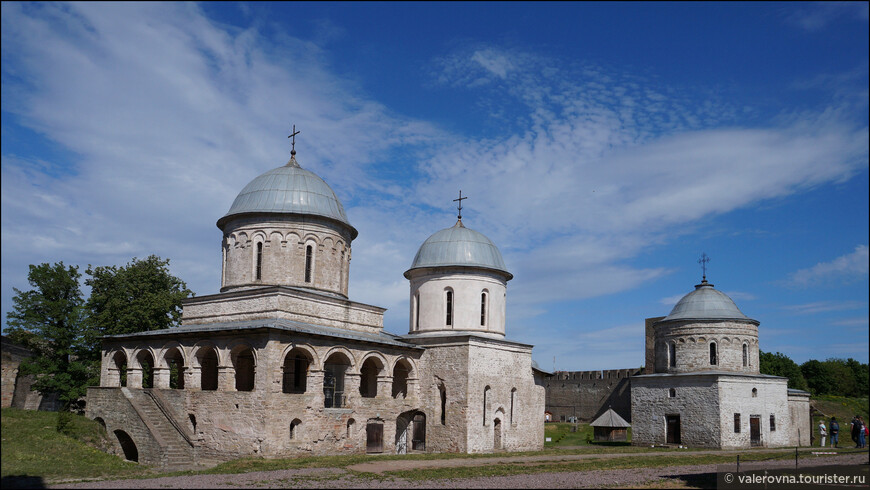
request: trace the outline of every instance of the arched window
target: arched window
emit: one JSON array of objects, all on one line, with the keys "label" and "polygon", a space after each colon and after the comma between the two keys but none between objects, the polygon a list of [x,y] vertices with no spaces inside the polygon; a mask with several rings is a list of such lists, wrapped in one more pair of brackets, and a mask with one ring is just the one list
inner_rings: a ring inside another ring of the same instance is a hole
[{"label": "arched window", "polygon": [[440,419],[441,425],[446,425],[446,410],[447,402],[446,389],[442,383],[439,388],[441,403],[441,412]]},{"label": "arched window", "polygon": [[746,367],[748,366],[748,348],[747,344],[743,344],[742,348],[743,362],[743,366]]},{"label": "arched window", "polygon": [[669,345],[669,367],[676,367],[676,343],[672,341]]},{"label": "arched window", "polygon": [[257,242],[256,259],[256,268],[255,277],[258,281],[262,279],[262,266],[263,246],[263,242]]},{"label": "arched window", "polygon": [[313,253],[313,247],[310,245],[306,246],[306,250],[304,280],[307,283],[313,282],[312,281]]},{"label": "arched window", "polygon": [[408,384],[407,382],[412,368],[406,360],[402,359],[395,363],[395,366],[393,372],[392,397],[395,398],[403,398],[407,397]]},{"label": "arched window", "polygon": [[348,439],[352,438],[353,434],[353,430],[355,423],[355,419],[351,418],[347,421],[346,430],[346,436]]},{"label": "arched window", "polygon": [[126,356],[122,351],[118,351],[113,357],[114,367],[118,374],[118,386],[124,387],[127,386],[127,360]]},{"label": "arched window", "polygon": [[370,357],[364,362],[360,371],[361,375],[359,393],[364,398],[373,398],[377,396],[378,381],[378,377],[384,366],[376,357]]},{"label": "arched window", "polygon": [[184,373],[185,369],[183,356],[180,349],[177,347],[173,347],[164,354],[165,363],[169,366],[169,389],[184,389]]},{"label": "arched window", "polygon": [[446,326],[453,326],[453,290],[446,290]]},{"label": "arched window", "polygon": [[758,392],[757,388],[753,388],[751,392],[751,396],[754,398],[757,397]]},{"label": "arched window", "polygon": [[149,351],[143,349],[136,357],[137,360],[141,369],[141,388],[154,388],[154,369],[153,371],[154,364],[153,357]]},{"label": "arched window", "polygon": [[284,361],[282,391],[284,393],[305,393],[307,388],[307,377],[310,364],[310,359],[304,351],[294,347],[286,356]]},{"label": "arched window", "polygon": [[514,412],[515,402],[517,390],[518,389],[514,388],[511,391],[510,406],[509,423],[513,425],[515,423],[514,416]]},{"label": "arched window", "polygon": [[710,346],[710,365],[718,365],[717,347],[716,343],[711,341]]},{"label": "arched window", "polygon": [[486,327],[487,300],[487,293],[482,291],[481,296],[481,304],[480,325]]},{"label": "arched window", "polygon": [[197,356],[201,369],[201,373],[200,386],[201,390],[217,390],[218,386],[218,360],[217,355],[214,349],[210,347],[204,347],[199,350]]},{"label": "arched window", "polygon": [[299,438],[299,426],[301,425],[301,421],[298,419],[294,419],[291,423],[289,429],[289,437],[291,440]]},{"label": "arched window", "polygon": [[414,323],[414,330],[420,330],[420,295],[418,291],[414,297],[414,316],[415,314]]},{"label": "arched window", "polygon": [[345,374],[350,367],[350,360],[342,353],[336,352],[327,359],[324,364],[324,377],[323,381],[324,403],[324,408],[342,408],[346,405],[345,382]]},{"label": "arched window", "polygon": [[255,362],[252,348],[247,347],[236,347],[237,350],[231,354],[231,359],[234,365],[235,373],[235,389],[238,391],[253,391],[255,383]]}]

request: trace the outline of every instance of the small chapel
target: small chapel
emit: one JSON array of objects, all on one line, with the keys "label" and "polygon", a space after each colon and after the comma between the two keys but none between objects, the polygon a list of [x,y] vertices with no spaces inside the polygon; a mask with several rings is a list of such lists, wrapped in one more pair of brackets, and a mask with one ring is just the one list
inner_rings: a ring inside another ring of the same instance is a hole
[{"label": "small chapel", "polygon": [[259,175],[243,188],[216,226],[221,230],[221,291],[184,300],[181,327],[103,337],[100,386],[88,388],[86,415],[103,424],[115,443],[114,451],[127,459],[174,469],[246,456],[284,457],[309,454],[530,451],[543,449],[544,373],[531,361],[532,346],[505,338],[506,285],[512,278],[495,243],[463,223],[461,211],[454,225],[433,233],[420,247],[404,276],[410,284],[409,333],[397,336],[383,330],[384,308],[353,301],[348,296],[352,241],[358,236],[336,194],[319,176],[302,168],[296,158],[295,133],[288,163]]},{"label": "small chapel", "polygon": [[[668,316],[646,319],[646,367],[644,373],[630,377],[632,444],[720,448],[724,449],[762,447],[803,446],[810,444],[809,392],[787,388],[788,378],[759,373],[758,321],[744,315],[731,298],[708,282],[705,269],[701,283],[676,303]],[[701,262],[709,260],[703,255]]]}]

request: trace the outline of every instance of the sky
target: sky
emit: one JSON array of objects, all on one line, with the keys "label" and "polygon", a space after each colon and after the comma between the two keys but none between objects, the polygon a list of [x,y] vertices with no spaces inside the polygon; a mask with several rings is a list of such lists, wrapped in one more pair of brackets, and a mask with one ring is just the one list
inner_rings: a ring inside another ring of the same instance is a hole
[{"label": "sky", "polygon": [[663,316],[701,280],[700,254],[708,254],[707,280],[732,298],[744,314],[759,321],[760,349],[784,353],[797,362],[834,357],[868,359],[868,3],[807,3],[520,3],[32,3],[2,2],[2,289],[3,327],[16,289],[28,290],[28,264],[119,265],[156,253],[198,296],[219,292],[222,233],[215,224],[249,180],[288,161],[290,126],[297,125],[297,162],[323,178],[336,192],[359,235],[352,245],[349,299],[386,308],[385,330],[399,335],[408,333],[409,283],[403,276],[426,237],[456,222],[455,198],[463,191],[463,223],[496,243],[515,278],[508,283],[506,337],[534,345],[533,357],[544,369],[575,370],[634,368],[644,364],[644,318]]}]

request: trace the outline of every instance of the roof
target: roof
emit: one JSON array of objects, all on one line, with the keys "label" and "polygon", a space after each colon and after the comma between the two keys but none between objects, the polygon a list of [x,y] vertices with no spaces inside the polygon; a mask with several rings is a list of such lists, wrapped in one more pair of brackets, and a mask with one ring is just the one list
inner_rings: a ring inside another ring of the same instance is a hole
[{"label": "roof", "polygon": [[465,227],[460,218],[454,226],[439,231],[430,236],[420,247],[410,268],[404,273],[407,279],[411,270],[430,267],[458,266],[483,268],[498,271],[506,275],[509,281],[513,276],[506,267],[499,250],[494,243],[481,233]]},{"label": "roof", "polygon": [[636,375],[631,376],[631,379],[641,378],[674,377],[710,376],[723,376],[746,377],[756,378],[777,379],[782,379],[787,380],[788,378],[780,376],[755,373],[746,373],[733,371],[715,370],[708,370],[704,371],[698,371],[678,373],[656,373]]},{"label": "roof", "polygon": [[405,348],[422,349],[418,346],[401,340],[395,335],[382,331],[375,334],[339,328],[311,324],[285,319],[276,318],[246,321],[224,322],[186,325],[179,327],[127,334],[103,336],[104,339],[113,339],[132,338],[199,333],[208,333],[268,328],[306,334],[381,344]]},{"label": "roof", "polygon": [[607,427],[626,428],[632,426],[609,407],[609,409],[589,424],[594,427]]},{"label": "roof", "polygon": [[744,315],[727,295],[713,288],[712,284],[708,283],[705,278],[702,283],[695,286],[695,290],[689,293],[679,300],[668,316],[657,323],[680,320],[740,320],[758,323]]},{"label": "roof", "polygon": [[273,169],[258,176],[245,186],[235,199],[228,212],[217,222],[220,228],[229,216],[250,213],[281,213],[319,216],[340,222],[350,228],[354,239],[358,232],[351,226],[341,203],[329,185],[313,172],[301,168],[293,156],[286,165]]}]

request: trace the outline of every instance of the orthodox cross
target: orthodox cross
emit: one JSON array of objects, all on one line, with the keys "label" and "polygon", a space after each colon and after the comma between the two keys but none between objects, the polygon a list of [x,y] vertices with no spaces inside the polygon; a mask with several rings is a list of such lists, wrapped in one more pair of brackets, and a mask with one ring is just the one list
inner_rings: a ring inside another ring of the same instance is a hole
[{"label": "orthodox cross", "polygon": [[702,280],[706,282],[706,264],[710,262],[710,258],[705,254],[707,253],[702,253],[701,257],[698,261],[699,264],[701,264],[703,272],[703,276]]},{"label": "orthodox cross", "polygon": [[452,201],[457,202],[458,200],[458,219],[462,220],[461,219],[461,208],[462,210],[461,201],[468,198],[466,197],[462,197],[461,190],[460,190],[459,194],[459,198]]},{"label": "orthodox cross", "polygon": [[302,131],[296,131],[295,127],[295,123],[292,128],[291,135],[288,136],[288,138],[291,138],[291,155],[295,155],[296,154],[295,149],[295,136],[301,132]]}]

